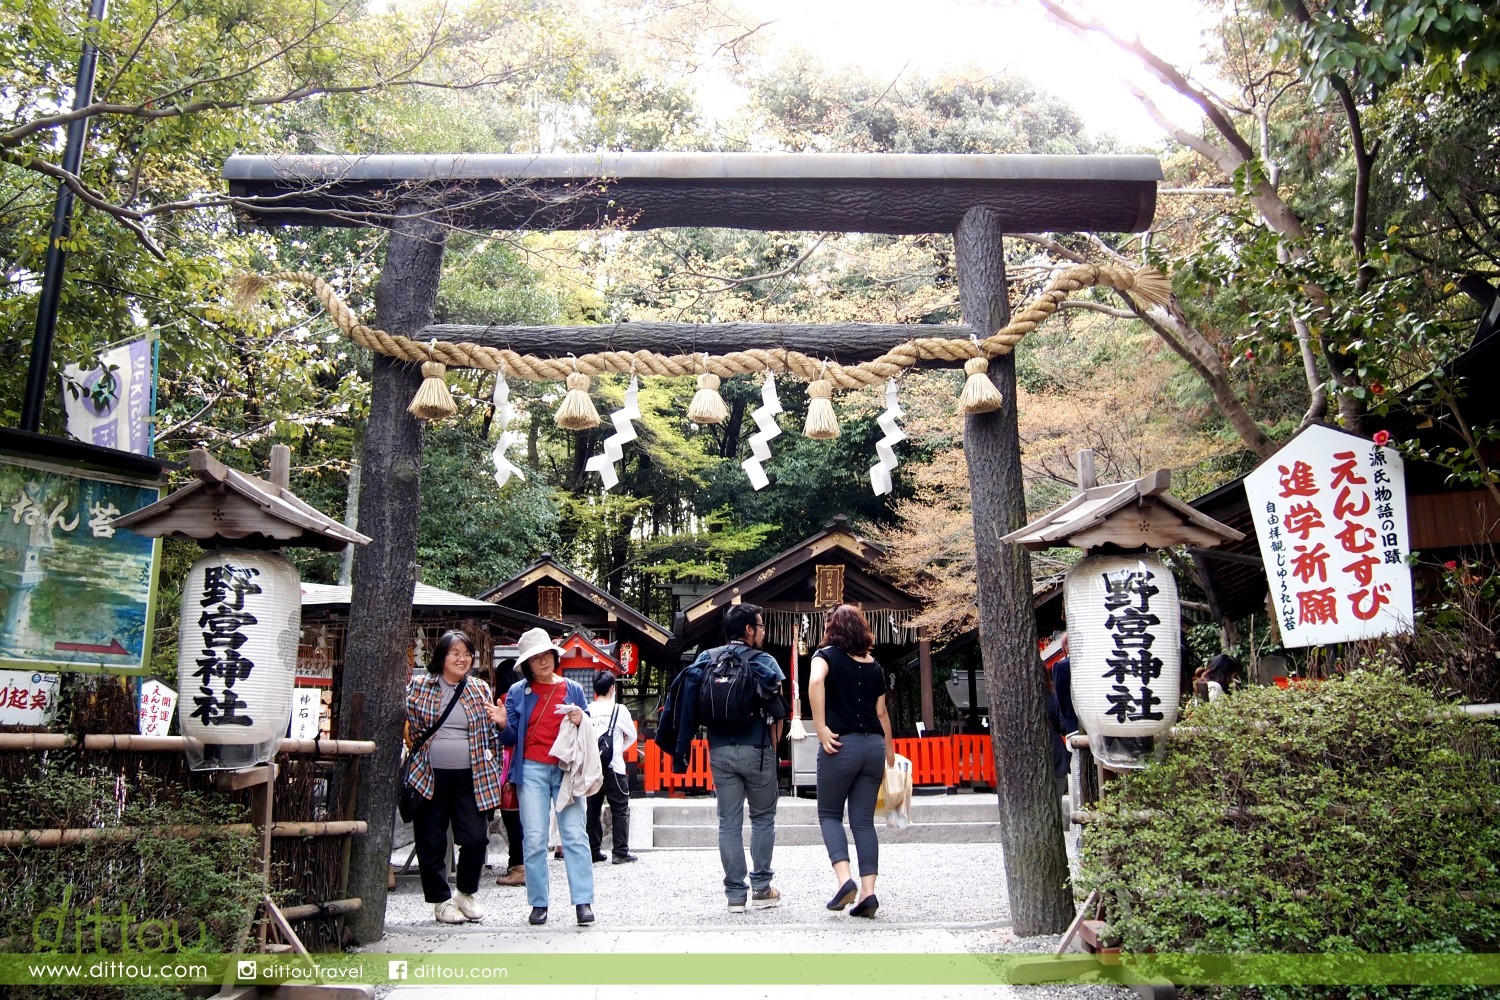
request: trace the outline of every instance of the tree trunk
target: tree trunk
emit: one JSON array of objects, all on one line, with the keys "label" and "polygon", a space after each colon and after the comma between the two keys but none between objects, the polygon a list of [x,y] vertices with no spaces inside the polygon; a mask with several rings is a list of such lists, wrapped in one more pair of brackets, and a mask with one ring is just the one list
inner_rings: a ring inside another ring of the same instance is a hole
[{"label": "tree trunk", "polygon": [[[1019,545],[1002,545],[998,538],[1026,524],[1017,414],[1014,353],[991,359],[988,376],[1004,398],[1000,410],[965,417],[965,451],[969,472],[974,529],[980,640],[989,705],[1009,903],[1015,932],[1021,937],[1065,931],[1074,916],[1059,800],[1047,741],[1053,737],[1046,722],[1044,677],[1038,655],[1029,556]],[[955,239],[961,310],[965,321],[986,338],[1009,320],[1000,217],[985,209],[973,209],[961,221]]]},{"label": "tree trunk", "polygon": [[[361,491],[358,524],[373,540],[357,552],[339,711],[349,727],[340,738],[375,740],[376,752],[361,762],[355,790],[355,817],[367,823],[367,834],[357,838],[350,856],[348,895],[364,899],[364,907],[348,917],[348,926],[357,942],[365,945],[383,937],[388,873],[397,789],[414,584],[416,580],[417,519],[424,427],[405,411],[421,382],[420,367],[377,354],[374,359],[370,411],[361,457],[362,472],[376,488]],[[414,333],[432,321],[443,251],[444,230],[422,215],[404,215],[393,224],[384,268],[375,294],[379,325],[392,333]]]}]

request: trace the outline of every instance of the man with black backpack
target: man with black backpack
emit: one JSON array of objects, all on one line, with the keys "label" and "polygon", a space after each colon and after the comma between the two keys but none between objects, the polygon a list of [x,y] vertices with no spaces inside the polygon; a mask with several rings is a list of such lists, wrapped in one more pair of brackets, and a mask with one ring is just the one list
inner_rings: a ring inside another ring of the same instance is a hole
[{"label": "man with black backpack", "polygon": [[[742,913],[748,905],[763,908],[780,905],[781,895],[771,884],[778,788],[776,747],[788,709],[781,692],[785,675],[772,656],[762,650],[766,629],[761,607],[740,603],[727,608],[723,617],[726,645],[704,650],[687,670],[700,672],[693,718],[707,730],[717,805],[720,853],[729,911]],[[751,829],[748,880],[742,829],[747,804]]]}]

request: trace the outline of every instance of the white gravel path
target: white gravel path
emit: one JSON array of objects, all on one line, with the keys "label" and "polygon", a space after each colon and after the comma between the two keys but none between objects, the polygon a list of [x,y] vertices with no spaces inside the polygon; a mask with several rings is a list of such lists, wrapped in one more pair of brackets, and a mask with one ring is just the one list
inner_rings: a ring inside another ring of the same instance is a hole
[{"label": "white gravel path", "polygon": [[[727,911],[717,850],[640,850],[637,864],[594,866],[596,925],[582,929],[574,923],[562,862],[549,861],[552,920],[543,927],[529,927],[525,888],[495,886],[495,873],[487,869],[477,898],[490,911],[483,922],[457,926],[437,925],[415,878],[403,878],[387,905],[387,938],[367,950],[380,952],[522,954],[575,951],[661,954],[745,952],[882,953],[919,952],[1024,953],[1053,952],[1057,936],[1018,938],[1012,933],[999,846],[994,844],[882,844],[879,916],[872,922],[825,910],[824,904],[836,887],[823,847],[779,847],[774,856],[775,884],[785,897],[781,907],[732,914]],[[545,995],[549,1000],[674,1000],[719,995],[785,1000],[850,992],[850,987],[649,987],[539,987],[383,988],[381,994],[393,1000],[495,996],[524,1000]],[[861,1000],[961,1000],[1018,996],[1049,1000],[1123,1000],[1136,996],[1128,989],[1108,986],[960,987],[935,984],[930,987],[859,988]]]}]

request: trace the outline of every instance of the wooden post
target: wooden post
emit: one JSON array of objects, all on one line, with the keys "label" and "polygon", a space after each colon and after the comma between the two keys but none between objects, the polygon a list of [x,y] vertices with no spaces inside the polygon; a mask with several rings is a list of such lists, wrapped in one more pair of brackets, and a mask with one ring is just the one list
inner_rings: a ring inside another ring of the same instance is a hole
[{"label": "wooden post", "polygon": [[[1001,816],[1001,836],[1010,907],[1016,935],[1063,933],[1074,915],[1060,806],[1052,771],[1045,706],[1045,681],[1038,656],[1029,554],[1018,545],[1002,545],[1000,537],[1027,524],[1020,460],[1014,354],[1005,354],[990,360],[989,377],[1004,398],[1001,409],[965,418],[965,451],[969,474],[975,540],[980,642],[984,665]],[[962,318],[984,338],[1008,322],[1008,309],[1000,217],[988,209],[970,209],[954,235]]]},{"label": "wooden post", "polygon": [[935,735],[934,693],[933,686],[931,641],[927,638],[926,627],[917,629],[921,718],[927,735]]},{"label": "wooden post", "polygon": [[[383,937],[389,857],[394,820],[411,628],[411,607],[416,575],[417,517],[424,427],[406,410],[421,381],[419,366],[378,354],[374,356],[370,412],[360,460],[364,477],[379,487],[361,492],[358,522],[373,541],[357,551],[340,701],[340,718],[361,732],[339,732],[340,738],[374,739],[378,747],[357,775],[355,817],[369,824],[351,853],[346,892],[366,904],[347,921],[355,941],[366,945]],[[410,335],[432,322],[446,230],[416,205],[407,205],[393,225],[385,264],[376,293],[377,323],[388,332]]]}]

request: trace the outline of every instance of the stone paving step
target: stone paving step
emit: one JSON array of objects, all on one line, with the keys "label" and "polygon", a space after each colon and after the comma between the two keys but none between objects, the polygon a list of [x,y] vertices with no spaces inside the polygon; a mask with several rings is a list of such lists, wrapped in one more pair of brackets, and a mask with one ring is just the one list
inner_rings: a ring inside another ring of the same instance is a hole
[{"label": "stone paving step", "polygon": [[[950,797],[917,799],[912,803],[911,815],[914,823],[931,823],[998,822],[998,805],[994,796],[974,797]],[[654,800],[653,813],[656,827],[716,825],[716,805],[713,798],[706,797],[689,803],[658,799]],[[817,825],[816,801],[784,797],[779,800],[777,811],[777,824],[798,825]]]},{"label": "stone paving step", "polygon": [[[903,829],[885,827],[882,820],[877,820],[877,833],[881,843],[1000,843],[1000,825],[998,821],[991,823],[965,822],[914,823]],[[655,848],[716,848],[718,843],[717,825],[711,826],[659,826],[653,831]],[[784,825],[777,817],[776,840],[778,846],[822,845],[821,831],[817,825]],[[749,825],[744,828],[748,844]],[[846,824],[846,834],[852,839]]]}]

